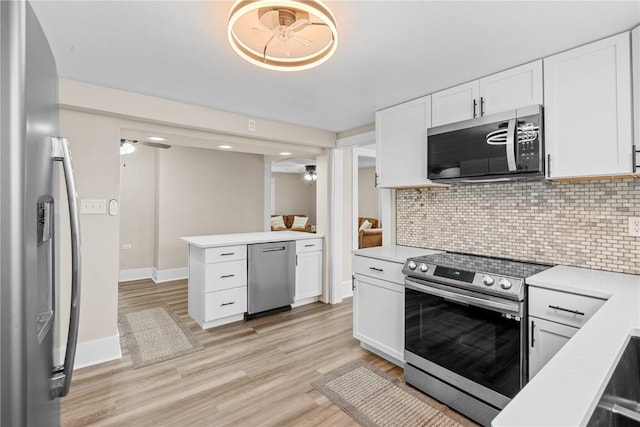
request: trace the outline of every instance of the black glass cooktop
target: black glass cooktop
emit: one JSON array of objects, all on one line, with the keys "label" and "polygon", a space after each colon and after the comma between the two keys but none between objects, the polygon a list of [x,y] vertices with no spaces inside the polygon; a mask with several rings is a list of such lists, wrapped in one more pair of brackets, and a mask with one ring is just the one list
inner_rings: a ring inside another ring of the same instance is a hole
[{"label": "black glass cooktop", "polygon": [[473,272],[478,272],[510,277],[524,279],[552,267],[551,265],[540,264],[501,258],[488,257],[459,253],[448,252],[412,258],[414,261]]}]

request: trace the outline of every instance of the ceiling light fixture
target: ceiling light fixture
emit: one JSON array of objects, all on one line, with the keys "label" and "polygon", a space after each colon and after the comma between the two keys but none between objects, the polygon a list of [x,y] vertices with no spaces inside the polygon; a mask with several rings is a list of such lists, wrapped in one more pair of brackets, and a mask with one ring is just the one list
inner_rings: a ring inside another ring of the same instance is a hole
[{"label": "ceiling light fixture", "polygon": [[316,166],[314,165],[306,165],[305,168],[306,172],[304,176],[304,179],[310,181],[314,180],[313,181],[317,180],[316,170]]},{"label": "ceiling light fixture", "polygon": [[288,156],[292,154],[291,152],[280,152],[279,154],[283,156]]},{"label": "ceiling light fixture", "polygon": [[321,1],[269,0],[259,0],[255,1],[239,0],[232,7],[229,14],[227,34],[229,42],[236,53],[246,60],[258,66],[272,70],[289,71],[305,70],[319,65],[329,59],[336,50],[338,42],[336,20],[333,14]]},{"label": "ceiling light fixture", "polygon": [[135,151],[135,147],[132,142],[137,142],[137,141],[122,139],[120,141],[120,155],[124,155],[133,153]]},{"label": "ceiling light fixture", "polygon": [[151,141],[159,142],[166,141],[166,138],[155,136],[150,136],[145,139],[147,139]]},{"label": "ceiling light fixture", "polygon": [[224,149],[231,149],[234,148],[230,145],[218,145],[219,148]]}]

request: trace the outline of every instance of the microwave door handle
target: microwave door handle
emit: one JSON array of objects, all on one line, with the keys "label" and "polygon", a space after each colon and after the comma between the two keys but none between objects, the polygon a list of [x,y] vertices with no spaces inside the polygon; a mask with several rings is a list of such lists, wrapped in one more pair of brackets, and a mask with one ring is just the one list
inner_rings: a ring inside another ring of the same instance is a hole
[{"label": "microwave door handle", "polygon": [[515,150],[516,126],[516,119],[510,119],[508,123],[506,143],[505,146],[506,150],[507,162],[509,171],[516,171],[517,169],[515,154]]}]

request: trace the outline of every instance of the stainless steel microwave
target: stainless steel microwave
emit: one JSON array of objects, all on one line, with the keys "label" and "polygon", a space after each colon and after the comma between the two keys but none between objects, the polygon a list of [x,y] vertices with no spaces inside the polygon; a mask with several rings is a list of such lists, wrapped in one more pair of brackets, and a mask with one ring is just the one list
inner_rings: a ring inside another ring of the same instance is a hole
[{"label": "stainless steel microwave", "polygon": [[428,178],[434,182],[447,183],[464,183],[504,181],[518,179],[535,179],[544,177],[543,112],[541,104],[526,107],[432,128],[428,130]]}]

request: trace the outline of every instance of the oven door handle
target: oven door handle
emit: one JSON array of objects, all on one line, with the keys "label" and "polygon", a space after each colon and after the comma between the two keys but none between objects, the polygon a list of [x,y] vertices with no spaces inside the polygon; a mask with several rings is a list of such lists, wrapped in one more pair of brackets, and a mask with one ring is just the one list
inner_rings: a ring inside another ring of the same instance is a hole
[{"label": "oven door handle", "polygon": [[405,283],[405,287],[420,292],[426,293],[456,302],[483,308],[498,312],[519,316],[520,315],[517,303],[504,303],[466,295],[456,293],[416,283],[412,281],[406,280]]}]

